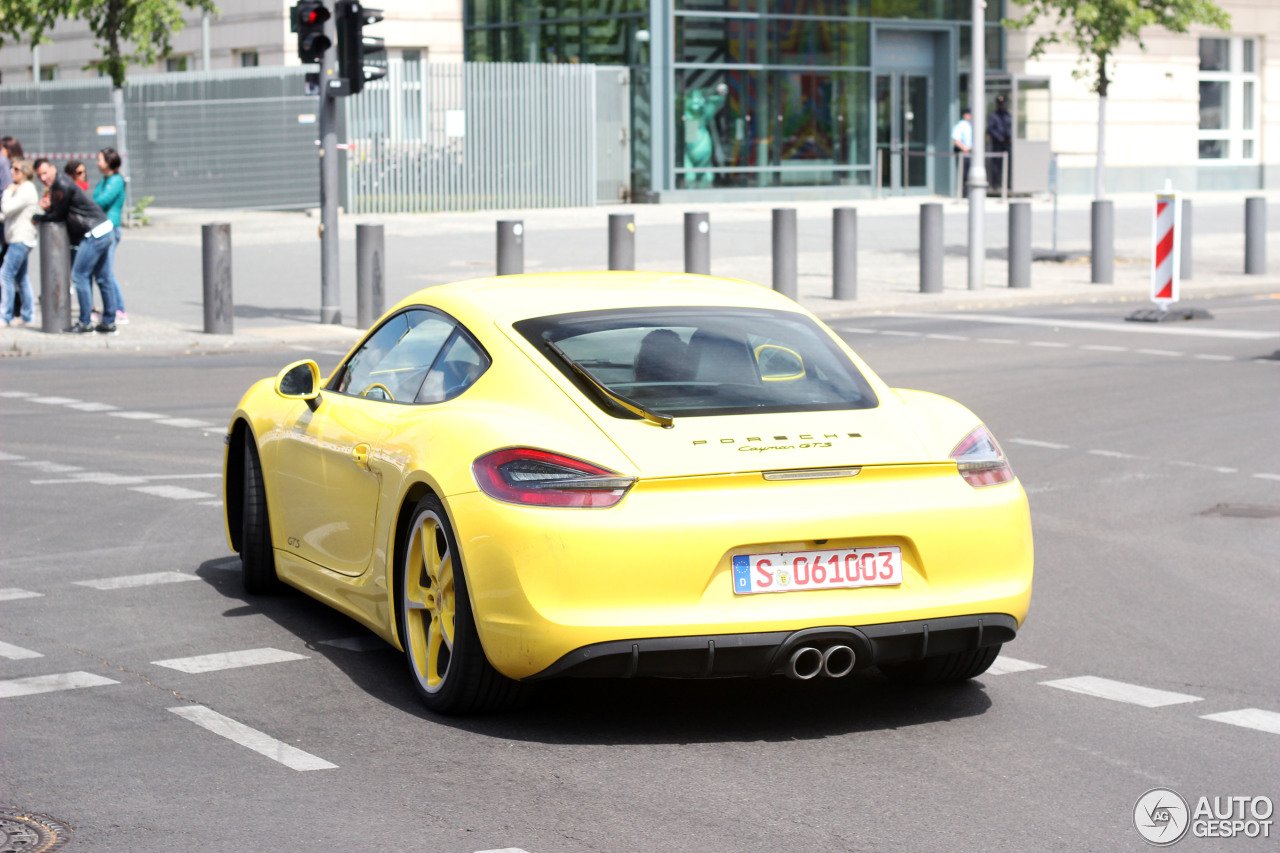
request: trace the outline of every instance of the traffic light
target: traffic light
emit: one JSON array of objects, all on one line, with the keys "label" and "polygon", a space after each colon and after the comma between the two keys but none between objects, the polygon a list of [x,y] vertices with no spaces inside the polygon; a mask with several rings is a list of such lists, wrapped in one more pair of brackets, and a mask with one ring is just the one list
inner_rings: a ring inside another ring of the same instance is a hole
[{"label": "traffic light", "polygon": [[337,7],[338,17],[339,76],[346,80],[348,85],[347,94],[357,94],[362,90],[365,82],[380,79],[386,76],[386,67],[366,62],[370,54],[381,53],[384,49],[384,39],[365,36],[363,30],[365,26],[377,23],[383,19],[382,10],[363,7],[358,0],[339,0]]},{"label": "traffic light", "polygon": [[322,61],[325,53],[332,45],[332,41],[325,31],[325,25],[332,15],[322,2],[311,0],[305,0],[294,7],[294,28],[298,35],[298,55],[303,63],[318,63]]}]

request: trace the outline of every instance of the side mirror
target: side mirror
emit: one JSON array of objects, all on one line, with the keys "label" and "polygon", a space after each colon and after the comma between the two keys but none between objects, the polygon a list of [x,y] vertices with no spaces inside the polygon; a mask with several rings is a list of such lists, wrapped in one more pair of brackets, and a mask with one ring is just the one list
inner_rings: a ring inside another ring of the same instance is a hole
[{"label": "side mirror", "polygon": [[756,348],[754,352],[762,381],[789,381],[804,378],[806,374],[803,360],[799,353],[789,348],[776,345],[765,344]]},{"label": "side mirror", "polygon": [[287,399],[313,400],[319,395],[320,385],[320,374],[318,364],[312,360],[306,360],[287,365],[276,377],[274,389],[277,394]]}]

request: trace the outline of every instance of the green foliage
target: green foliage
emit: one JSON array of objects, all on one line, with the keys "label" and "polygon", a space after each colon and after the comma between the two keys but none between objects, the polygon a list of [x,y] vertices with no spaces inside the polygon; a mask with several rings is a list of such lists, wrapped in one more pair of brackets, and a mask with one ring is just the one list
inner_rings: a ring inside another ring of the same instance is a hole
[{"label": "green foliage", "polygon": [[1106,65],[1113,53],[1126,41],[1134,41],[1145,51],[1141,30],[1146,27],[1160,27],[1175,33],[1186,33],[1194,23],[1229,29],[1230,16],[1211,0],[1018,0],[1025,12],[1022,17],[1003,20],[1004,27],[1026,29],[1043,17],[1053,19],[1051,32],[1038,36],[1029,54],[1032,58],[1040,56],[1050,44],[1065,43],[1077,48],[1082,69],[1077,76],[1089,78],[1092,90],[1105,97],[1109,79]]},{"label": "green foliage", "polygon": [[59,19],[81,20],[87,23],[102,51],[102,58],[89,63],[86,68],[99,70],[111,78],[116,88],[123,87],[128,64],[150,65],[171,53],[171,36],[185,25],[182,16],[186,10],[217,12],[212,0],[0,0],[0,47],[7,42],[29,44],[47,41],[46,34]]},{"label": "green foliage", "polygon": [[151,205],[154,200],[154,196],[146,196],[136,201],[128,217],[128,221],[135,227],[144,227],[150,223],[151,217],[146,214],[146,209]]}]

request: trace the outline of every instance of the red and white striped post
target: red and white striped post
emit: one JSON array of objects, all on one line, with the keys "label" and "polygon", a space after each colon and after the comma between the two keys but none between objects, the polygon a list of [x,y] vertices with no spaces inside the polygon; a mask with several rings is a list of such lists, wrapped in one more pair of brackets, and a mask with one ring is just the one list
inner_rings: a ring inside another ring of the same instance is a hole
[{"label": "red and white striped post", "polygon": [[1151,300],[1164,310],[1179,299],[1179,286],[1181,253],[1182,207],[1178,193],[1170,190],[1157,194],[1153,224],[1153,255]]}]

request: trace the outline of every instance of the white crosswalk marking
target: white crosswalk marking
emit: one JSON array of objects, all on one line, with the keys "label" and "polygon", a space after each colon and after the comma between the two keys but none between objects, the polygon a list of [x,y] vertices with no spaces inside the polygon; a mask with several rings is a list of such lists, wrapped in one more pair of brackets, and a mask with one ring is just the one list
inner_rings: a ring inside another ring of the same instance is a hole
[{"label": "white crosswalk marking", "polygon": [[1093,676],[1083,676],[1043,682],[1039,684],[1082,694],[1151,708],[1199,701],[1203,698],[1179,693],[1159,690]]},{"label": "white crosswalk marking", "polygon": [[214,494],[168,485],[158,485],[156,486],[142,486],[130,488],[132,491],[175,500],[188,500],[214,498]]},{"label": "white crosswalk marking", "polygon": [[191,674],[199,674],[216,671],[281,662],[308,659],[304,655],[272,648],[255,649],[157,661],[153,661],[154,665],[160,666]]},{"label": "white crosswalk marking", "polygon": [[65,405],[82,402],[76,399],[63,397],[52,396],[48,397],[32,397],[27,401],[50,405]]},{"label": "white crosswalk marking", "polygon": [[84,586],[100,590],[110,590],[199,580],[197,576],[174,571],[159,572],[75,582],[76,585]]},{"label": "white crosswalk marking", "polygon": [[8,398],[12,399],[21,398],[27,398],[37,396],[31,392],[17,391],[5,391],[0,393],[0,398]]},{"label": "white crosswalk marking", "polygon": [[132,420],[156,420],[164,418],[166,416],[161,414],[137,411],[117,411],[109,413],[109,416],[122,418]]},{"label": "white crosswalk marking", "polygon": [[119,406],[97,402],[80,402],[82,403],[69,404],[67,408],[88,412],[106,412],[118,410]]},{"label": "white crosswalk marking", "polygon": [[19,462],[15,465],[46,473],[65,473],[82,471],[84,469],[78,466],[62,464],[43,460]]},{"label": "white crosswalk marking", "polygon": [[43,597],[43,594],[18,588],[5,588],[0,590],[0,601],[7,601],[24,599],[38,597]]},{"label": "white crosswalk marking", "polygon": [[293,770],[302,771],[334,769],[338,766],[316,756],[289,745],[201,705],[170,707],[169,711],[202,727],[211,732],[248,748]]},{"label": "white crosswalk marking", "polygon": [[43,657],[41,653],[15,645],[0,641],[0,657],[12,660],[16,660],[31,659]]},{"label": "white crosswalk marking", "polygon": [[1006,656],[1001,654],[992,664],[987,671],[986,675],[999,675],[1046,668],[1042,665]]},{"label": "white crosswalk marking", "polygon": [[62,674],[38,676],[0,681],[0,698],[7,698],[88,687],[118,684],[115,680],[83,671]]},{"label": "white crosswalk marking", "polygon": [[1008,440],[1010,443],[1055,450],[1069,449],[1069,445],[1045,441],[1020,438],[1013,438]]},{"label": "white crosswalk marking", "polygon": [[214,425],[204,421],[187,418],[169,418],[155,421],[160,424],[186,428],[194,428],[198,427],[209,428]]},{"label": "white crosswalk marking", "polygon": [[0,452],[0,461],[16,461],[26,459],[23,456],[15,454]]},{"label": "white crosswalk marking", "polygon": [[1220,722],[1242,727],[1254,729],[1273,734],[1280,734],[1280,713],[1258,709],[1250,708],[1240,710],[1204,715],[1202,719]]}]

